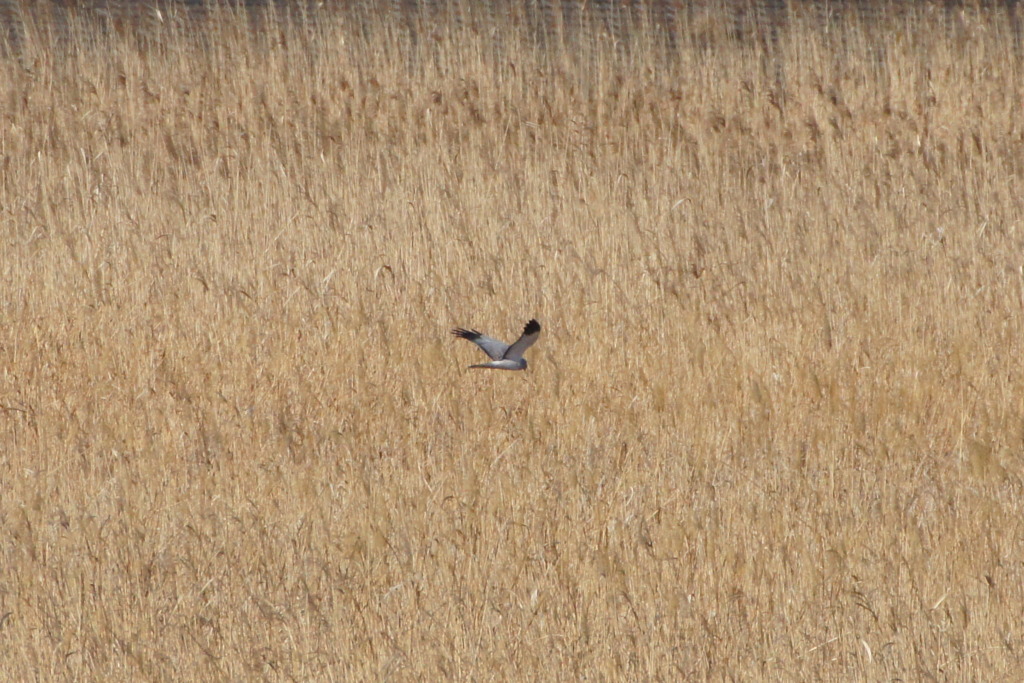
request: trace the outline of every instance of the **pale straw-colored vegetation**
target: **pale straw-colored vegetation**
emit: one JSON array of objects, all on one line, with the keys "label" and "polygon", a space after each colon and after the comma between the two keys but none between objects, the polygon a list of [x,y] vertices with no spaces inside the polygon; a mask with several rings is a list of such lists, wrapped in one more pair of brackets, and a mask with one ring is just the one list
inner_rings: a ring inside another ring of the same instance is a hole
[{"label": "pale straw-colored vegetation", "polygon": [[[790,25],[773,46],[701,27],[672,54],[641,39],[627,47],[596,34],[582,46],[531,45],[515,25],[466,35],[351,26],[341,17],[314,26],[257,32],[231,13],[200,29],[139,36],[72,25],[70,39],[35,28],[0,63],[0,670],[8,680],[361,680],[887,680],[1008,680],[1022,671],[1024,588],[1024,309],[1024,78],[1003,14],[968,13],[876,28]],[[509,339],[534,315],[545,327],[525,374],[466,371],[479,353],[447,330],[469,325]]]}]

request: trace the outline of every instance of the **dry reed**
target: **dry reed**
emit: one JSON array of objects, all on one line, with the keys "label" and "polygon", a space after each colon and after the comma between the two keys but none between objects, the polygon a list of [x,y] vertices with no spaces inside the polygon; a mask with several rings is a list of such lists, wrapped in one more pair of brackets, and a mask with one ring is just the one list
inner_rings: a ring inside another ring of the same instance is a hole
[{"label": "dry reed", "polygon": [[[851,23],[839,36],[796,22],[771,45],[734,43],[724,29],[691,26],[671,58],[655,43],[624,45],[598,33],[583,45],[532,46],[517,30],[407,33],[333,20],[254,33],[246,19],[227,12],[196,33],[168,29],[145,38],[78,25],[60,46],[38,25],[0,67],[0,283],[0,522],[4,539],[0,580],[0,672],[12,679],[668,679],[1004,679],[1021,670],[1024,406],[1021,75],[1010,35],[992,15],[964,13],[953,27],[927,17],[877,33]],[[476,351],[446,334],[458,324],[509,337],[532,315],[546,326],[527,373],[469,373]]]}]

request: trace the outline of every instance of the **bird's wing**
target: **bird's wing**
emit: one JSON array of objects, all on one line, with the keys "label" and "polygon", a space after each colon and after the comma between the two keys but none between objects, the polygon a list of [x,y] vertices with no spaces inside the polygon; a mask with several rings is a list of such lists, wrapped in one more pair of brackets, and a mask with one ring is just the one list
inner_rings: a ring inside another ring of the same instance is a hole
[{"label": "bird's wing", "polygon": [[522,334],[518,340],[506,349],[504,353],[503,358],[511,360],[517,360],[522,358],[526,350],[537,341],[541,330],[541,326],[535,319],[531,319],[526,325]]},{"label": "bird's wing", "polygon": [[487,336],[475,330],[467,330],[460,328],[453,329],[451,333],[457,337],[471,341],[477,345],[493,360],[499,360],[504,357],[510,347],[505,343]]}]

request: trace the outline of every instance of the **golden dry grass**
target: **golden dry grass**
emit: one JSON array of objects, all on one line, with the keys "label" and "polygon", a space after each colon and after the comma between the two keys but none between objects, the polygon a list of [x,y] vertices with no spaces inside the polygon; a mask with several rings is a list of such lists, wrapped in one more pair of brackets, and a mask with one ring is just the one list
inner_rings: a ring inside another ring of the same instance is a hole
[{"label": "golden dry grass", "polygon": [[[412,45],[378,25],[362,35],[342,20],[250,38],[245,22],[227,15],[199,37],[170,32],[146,43],[80,28],[64,53],[38,32],[0,68],[0,283],[0,531],[0,669],[8,679],[547,679],[1000,680],[1023,668],[1024,226],[1022,75],[1000,17],[966,14],[952,30],[933,22],[875,34],[852,27],[840,40],[798,25],[780,36],[781,70],[754,47],[684,43],[675,63],[652,49],[620,50],[599,36],[582,48],[534,52],[510,29],[497,52],[486,37],[431,35]],[[532,315],[546,326],[527,373],[470,373],[478,351],[447,334],[457,324],[511,338]]]}]

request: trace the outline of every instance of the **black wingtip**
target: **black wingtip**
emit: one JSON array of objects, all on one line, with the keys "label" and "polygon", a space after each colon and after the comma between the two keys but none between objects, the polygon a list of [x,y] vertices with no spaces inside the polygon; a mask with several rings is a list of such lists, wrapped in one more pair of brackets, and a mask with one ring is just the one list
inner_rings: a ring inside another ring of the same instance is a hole
[{"label": "black wingtip", "polygon": [[479,332],[474,330],[468,330],[460,328],[454,328],[451,332],[454,336],[472,341],[473,341],[483,335]]},{"label": "black wingtip", "polygon": [[539,322],[535,319],[531,319],[526,325],[523,333],[527,335],[533,334],[538,332],[541,330],[541,326]]}]

